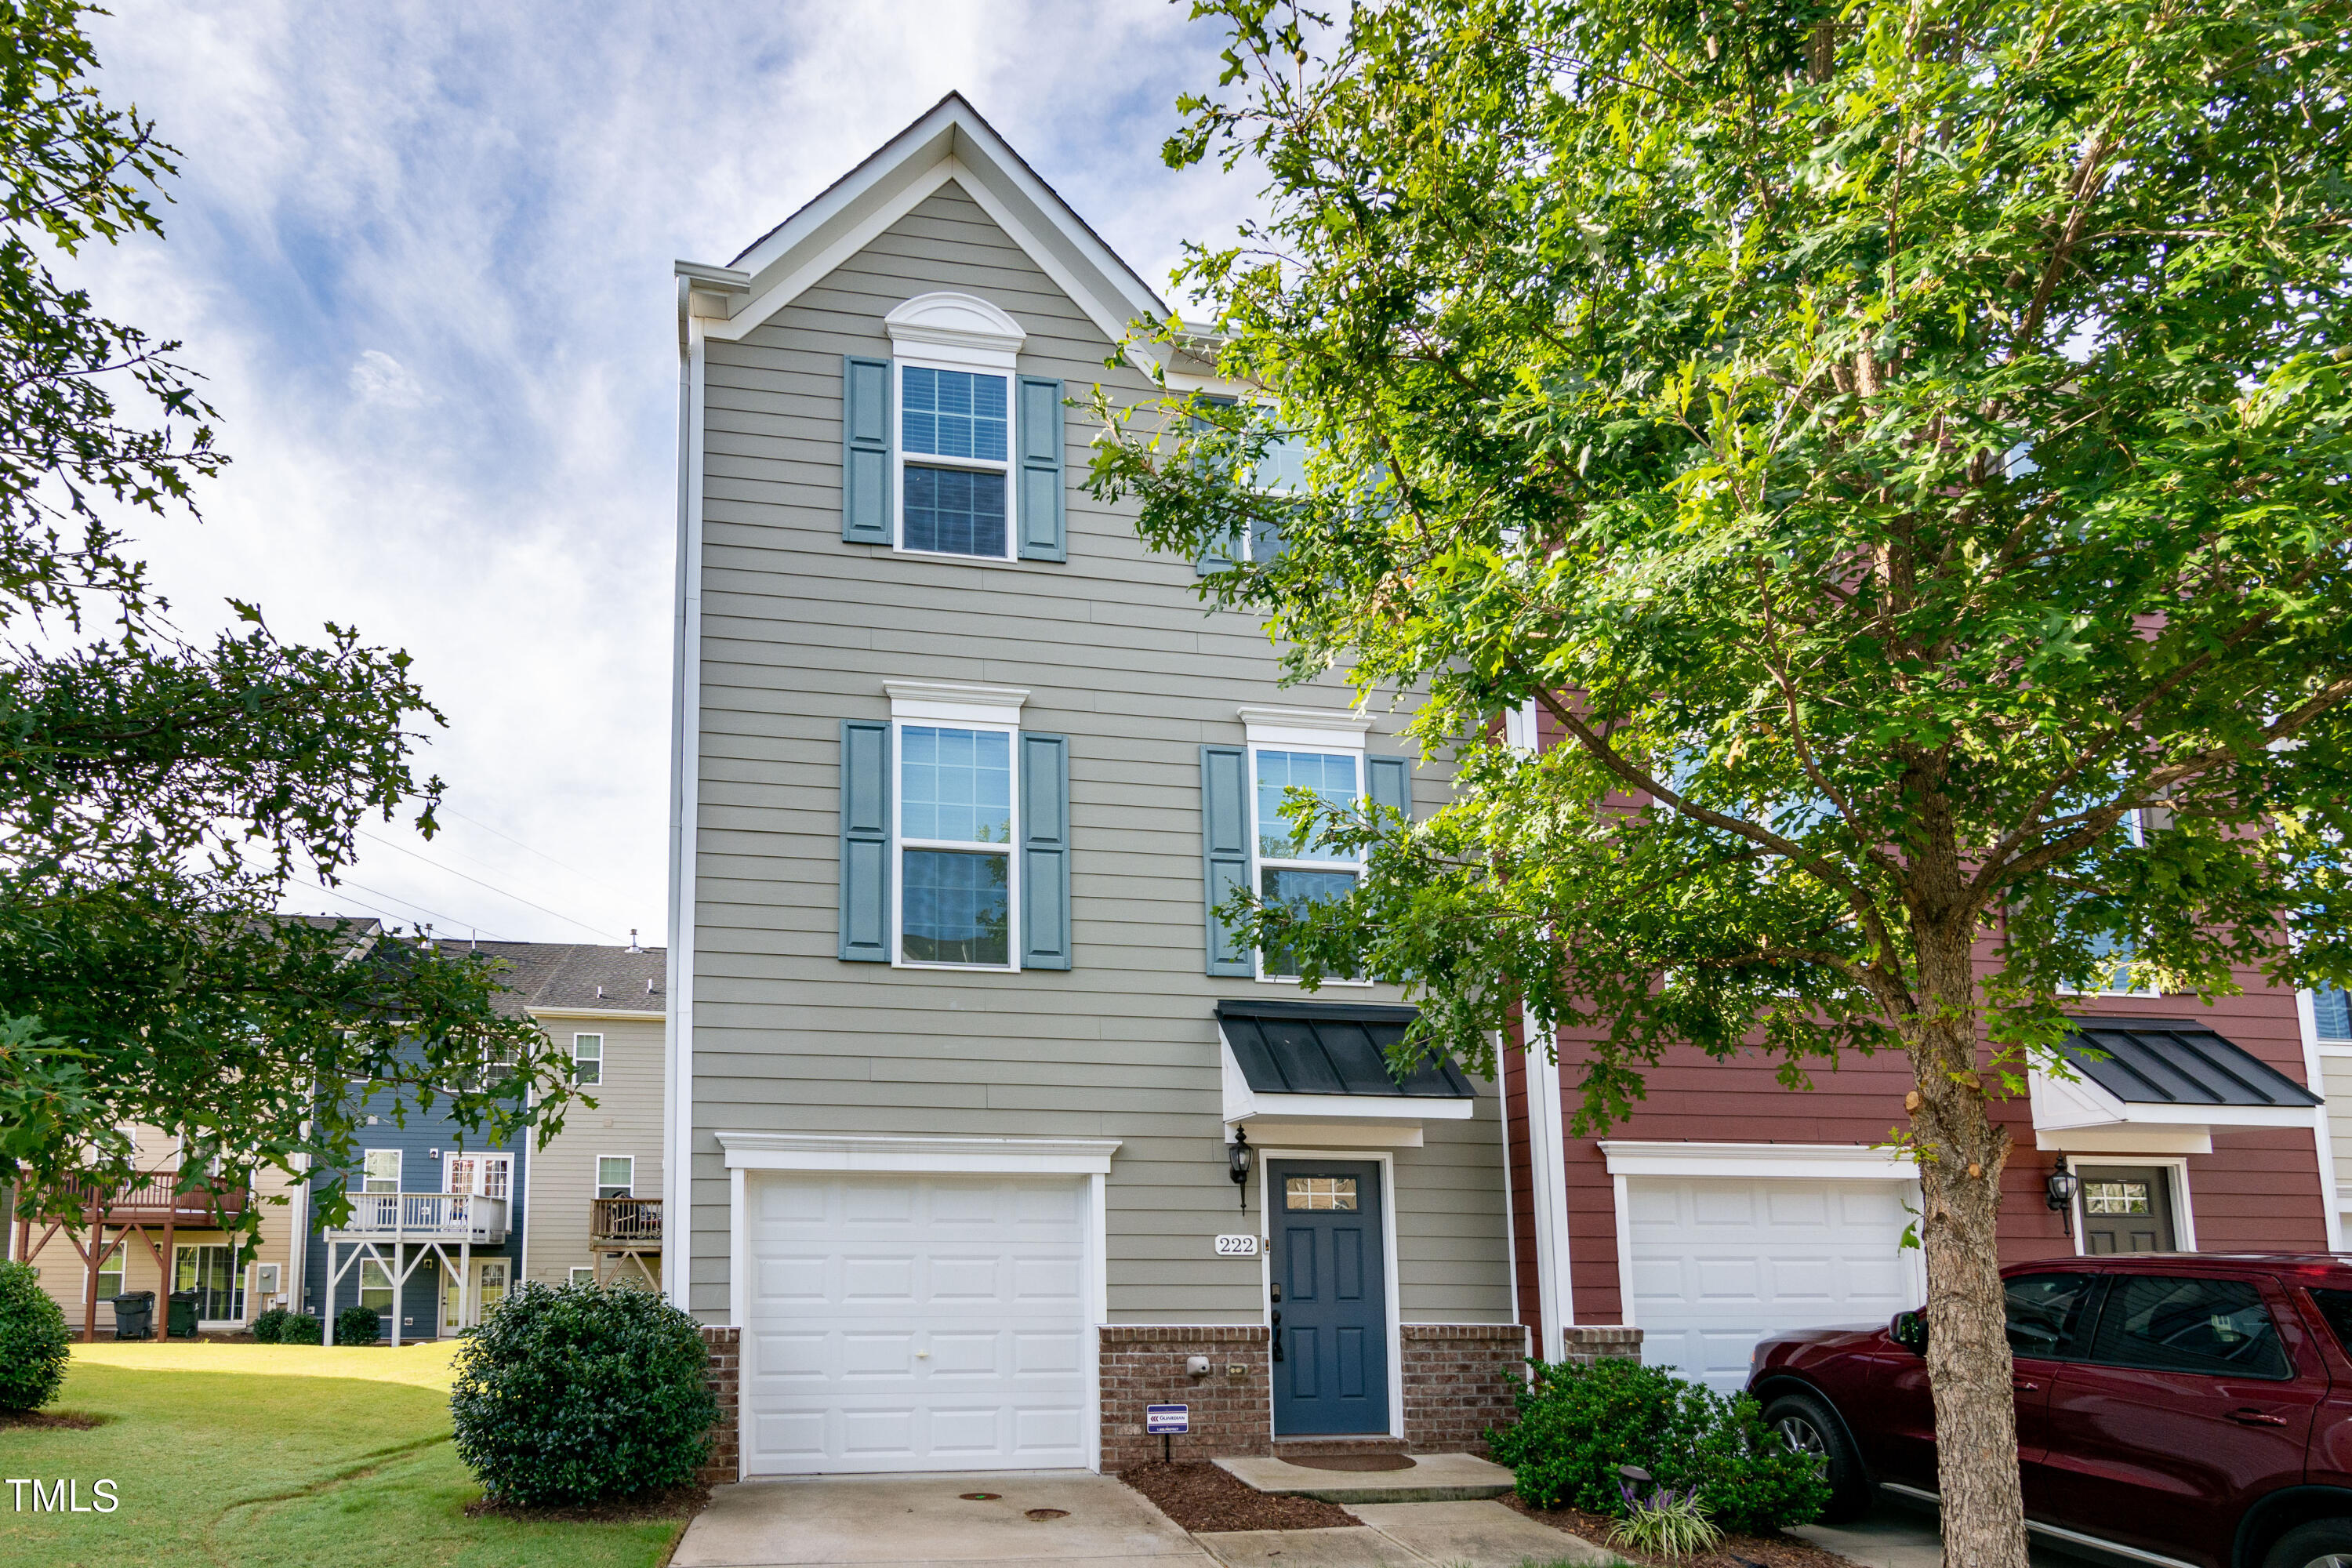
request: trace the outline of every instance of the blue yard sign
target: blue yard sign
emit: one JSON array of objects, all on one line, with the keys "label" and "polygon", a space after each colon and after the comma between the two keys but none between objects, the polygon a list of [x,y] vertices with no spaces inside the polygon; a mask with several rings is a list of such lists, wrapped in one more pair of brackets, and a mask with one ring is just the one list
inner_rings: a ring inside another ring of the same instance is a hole
[{"label": "blue yard sign", "polygon": [[1146,1435],[1184,1435],[1189,1433],[1189,1406],[1182,1405],[1150,1405],[1146,1408]]}]

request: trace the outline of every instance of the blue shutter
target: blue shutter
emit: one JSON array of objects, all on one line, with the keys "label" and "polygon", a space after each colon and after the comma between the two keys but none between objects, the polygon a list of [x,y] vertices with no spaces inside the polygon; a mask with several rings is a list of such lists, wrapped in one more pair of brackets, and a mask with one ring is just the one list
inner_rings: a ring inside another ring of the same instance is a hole
[{"label": "blue shutter", "polygon": [[891,744],[888,722],[845,721],[842,725],[840,776],[840,817],[839,958],[845,961],[887,963],[890,959]]},{"label": "blue shutter", "polygon": [[1023,836],[1020,893],[1022,933],[1021,966],[1025,969],[1067,969],[1071,968],[1070,855],[1068,743],[1064,736],[1023,731],[1020,735]]},{"label": "blue shutter", "polygon": [[843,384],[843,540],[852,542],[886,545],[893,543],[891,452],[891,374],[890,361],[845,356]]},{"label": "blue shutter", "polygon": [[1067,559],[1064,463],[1065,441],[1063,383],[1056,379],[1024,376],[1019,378],[1018,433],[1020,458],[1018,477],[1019,559],[1064,563]]},{"label": "blue shutter", "polygon": [[1388,757],[1371,757],[1367,760],[1369,797],[1374,805],[1397,811],[1410,820],[1412,813],[1410,781],[1410,764],[1405,759]]},{"label": "blue shutter", "polygon": [[1245,748],[1205,745],[1201,748],[1204,880],[1206,902],[1206,973],[1212,976],[1255,977],[1254,956],[1217,916],[1216,910],[1236,888],[1246,885],[1249,869],[1247,765]]}]

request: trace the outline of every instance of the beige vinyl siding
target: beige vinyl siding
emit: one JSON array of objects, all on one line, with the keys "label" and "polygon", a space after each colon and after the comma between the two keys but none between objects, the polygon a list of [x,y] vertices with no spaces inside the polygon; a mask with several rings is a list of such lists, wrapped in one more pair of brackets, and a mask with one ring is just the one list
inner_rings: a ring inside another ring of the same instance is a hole
[{"label": "beige vinyl siding", "polygon": [[2335,1161],[2334,1179],[2337,1189],[2328,1194],[2329,1200],[2344,1207],[2342,1194],[2352,1191],[2352,1054],[2322,1053],[2320,1065]]},{"label": "beige vinyl siding", "polygon": [[[1109,1316],[1113,1321],[1259,1322],[1265,1310],[1257,1261],[1214,1258],[1212,1238],[1241,1219],[1224,1163],[1216,997],[1297,996],[1296,989],[1204,976],[1199,745],[1244,742],[1239,705],[1344,708],[1350,695],[1339,681],[1284,689],[1264,633],[1253,619],[1203,612],[1191,562],[1146,553],[1129,509],[1107,510],[1082,489],[1094,425],[1080,406],[1066,410],[1068,563],[963,564],[840,541],[840,355],[889,355],[881,317],[906,298],[939,289],[973,292],[1010,312],[1028,334],[1020,370],[1059,377],[1081,403],[1097,379],[1136,400],[1154,395],[1139,374],[1103,368],[1109,343],[952,182],[741,342],[707,346],[696,907],[692,1309],[712,1321],[728,1312],[728,1184],[713,1129],[1083,1136],[1121,1139],[1108,1186]],[[1069,737],[1075,968],[1009,975],[898,970],[835,958],[839,721],[887,717],[884,679],[914,677],[1028,688],[1022,727]],[[1395,1153],[1401,1302],[1406,1321],[1510,1321],[1496,1100],[1484,1085],[1475,1121],[1430,1123],[1426,1147]],[[1379,715],[1370,754],[1399,754],[1400,715]],[[1444,797],[1443,774],[1423,771],[1414,783],[1424,813]],[[1345,986],[1322,1000],[1386,1000],[1389,994]]]},{"label": "beige vinyl siding", "polygon": [[[594,1266],[589,1244],[590,1204],[595,1194],[597,1162],[601,1156],[635,1156],[634,1194],[658,1199],[662,1191],[662,1108],[664,1101],[664,1022],[658,1015],[629,1019],[567,1017],[551,1014],[535,1016],[541,1027],[567,1058],[578,1033],[604,1035],[604,1064],[601,1085],[580,1091],[599,1102],[593,1109],[576,1101],[566,1110],[563,1130],[530,1155],[526,1226],[528,1260],[524,1277],[557,1285],[568,1282],[571,1268]],[[618,1270],[642,1284],[631,1264]],[[659,1258],[646,1258],[658,1278]]]},{"label": "beige vinyl siding", "polygon": [[[253,1289],[256,1263],[278,1264],[281,1292],[291,1289],[293,1268],[292,1228],[299,1182],[267,1169],[257,1176],[254,1198],[261,1217],[258,1248],[241,1270],[247,1289],[246,1321],[266,1309]],[[32,1252],[19,1259],[38,1268],[42,1289],[63,1309],[69,1327],[78,1335],[85,1324],[84,1305],[88,1269],[72,1239],[61,1229],[41,1244],[48,1225],[37,1222],[18,1245],[30,1244]],[[123,1291],[156,1291],[158,1332],[163,1323],[163,1298],[171,1287],[162,1279],[154,1255],[135,1233],[122,1237]],[[175,1141],[156,1130],[142,1126],[135,1130],[142,1169],[169,1173],[178,1168]],[[173,1246],[226,1243],[240,1237],[220,1230],[181,1228],[173,1232]],[[96,1312],[100,1333],[112,1335],[113,1310],[101,1297]],[[162,1226],[149,1226],[146,1239],[160,1249],[164,1240]]]}]

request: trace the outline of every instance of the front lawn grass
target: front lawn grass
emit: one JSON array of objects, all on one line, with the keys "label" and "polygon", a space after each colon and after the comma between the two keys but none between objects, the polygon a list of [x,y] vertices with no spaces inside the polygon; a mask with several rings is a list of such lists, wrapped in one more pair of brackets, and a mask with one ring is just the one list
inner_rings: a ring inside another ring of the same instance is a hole
[{"label": "front lawn grass", "polygon": [[[452,1345],[434,1342],[398,1350],[207,1343],[108,1343],[76,1346],[68,1380],[49,1410],[84,1412],[105,1418],[95,1429],[0,1427],[0,1563],[39,1568],[349,1568],[357,1561],[452,1568],[562,1564],[563,1568],[655,1568],[665,1561],[683,1521],[613,1523],[527,1522],[463,1513],[482,1493],[453,1452],[447,1400]],[[121,1503],[113,1513],[33,1513],[31,1489],[6,1487],[8,1479],[76,1479],[85,1507],[99,1479],[112,1479]]]}]

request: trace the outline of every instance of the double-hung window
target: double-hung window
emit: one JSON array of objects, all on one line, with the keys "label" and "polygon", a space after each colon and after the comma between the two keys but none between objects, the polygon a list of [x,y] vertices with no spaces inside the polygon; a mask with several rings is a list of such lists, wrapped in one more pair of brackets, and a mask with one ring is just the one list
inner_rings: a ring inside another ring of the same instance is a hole
[{"label": "double-hung window", "polygon": [[1295,956],[1278,948],[1255,952],[1244,948],[1217,912],[1237,888],[1246,887],[1266,904],[1299,910],[1348,897],[1363,873],[1360,854],[1336,847],[1314,826],[1302,837],[1286,809],[1299,790],[1326,805],[1354,811],[1368,799],[1387,809],[1410,812],[1409,773],[1405,759],[1368,755],[1364,742],[1370,721],[1349,710],[1242,709],[1247,739],[1245,746],[1202,746],[1204,894],[1208,907],[1208,973],[1282,982],[1297,977]]},{"label": "double-hung window", "polygon": [[[2138,976],[2135,945],[2129,937],[2104,931],[2093,937],[2089,947],[2105,972],[2096,975],[2093,984],[2078,988],[2061,986],[2061,991],[2074,994],[2153,996],[2160,993]],[[2148,824],[2143,812],[2135,809],[2126,815],[2116,830],[2133,848],[2145,848]]]},{"label": "double-hung window", "polygon": [[385,1150],[372,1149],[363,1152],[362,1192],[373,1194],[397,1194],[401,1189],[401,1172],[402,1152],[396,1149]]},{"label": "double-hung window", "polygon": [[1070,967],[1068,772],[1066,738],[1021,730],[1018,721],[1025,691],[916,681],[886,682],[893,716],[888,721],[850,721],[843,724],[841,958],[898,965],[1016,971]]},{"label": "double-hung window", "polygon": [[893,348],[889,359],[848,356],[844,360],[844,541],[889,546],[899,552],[982,561],[1059,561],[1066,560],[1063,388],[1060,380],[1022,373],[1017,363],[1026,332],[1003,310],[974,296],[942,292],[912,298],[889,312],[884,324]]},{"label": "double-hung window", "polygon": [[599,1156],[597,1162],[597,1183],[596,1196],[601,1199],[624,1199],[633,1196],[635,1156]]},{"label": "double-hung window", "polygon": [[604,1050],[604,1037],[602,1034],[576,1033],[573,1037],[574,1082],[582,1086],[600,1086]]}]

